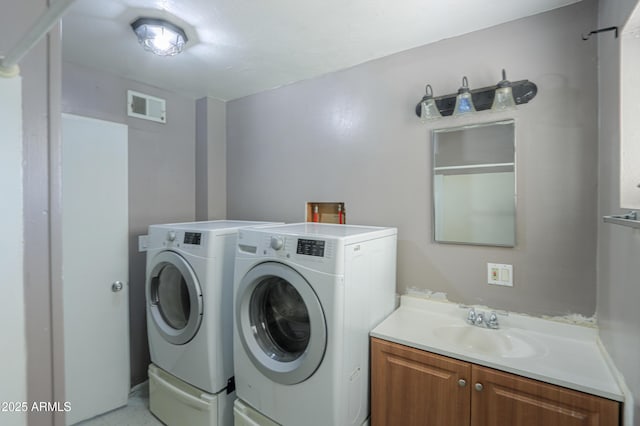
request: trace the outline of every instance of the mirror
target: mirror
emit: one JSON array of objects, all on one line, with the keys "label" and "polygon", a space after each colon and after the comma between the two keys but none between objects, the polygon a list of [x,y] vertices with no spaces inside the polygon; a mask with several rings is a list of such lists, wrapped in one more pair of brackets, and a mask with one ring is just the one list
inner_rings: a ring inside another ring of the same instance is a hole
[{"label": "mirror", "polygon": [[515,124],[513,120],[471,125],[454,128],[434,130],[432,136],[433,171],[434,241],[444,243],[500,246],[509,247],[515,246],[515,211],[516,206],[515,179]]}]

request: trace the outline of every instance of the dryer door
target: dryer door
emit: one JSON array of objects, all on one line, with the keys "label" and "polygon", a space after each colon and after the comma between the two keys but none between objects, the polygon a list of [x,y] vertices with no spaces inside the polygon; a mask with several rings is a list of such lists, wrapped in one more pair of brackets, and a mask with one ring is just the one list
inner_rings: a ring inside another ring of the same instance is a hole
[{"label": "dryer door", "polygon": [[278,262],[266,262],[256,266],[247,273],[240,282],[236,294],[236,327],[245,352],[259,371],[275,382],[288,385],[302,382],[312,375],[320,365],[324,356],[327,340],[327,327],[321,304],[315,292],[305,278],[292,268]]},{"label": "dryer door", "polygon": [[155,256],[152,261],[146,285],[147,308],[154,324],[159,333],[169,342],[178,345],[186,344],[196,335],[201,323],[203,312],[202,292],[194,271],[185,259],[177,253],[170,251],[164,251]]}]

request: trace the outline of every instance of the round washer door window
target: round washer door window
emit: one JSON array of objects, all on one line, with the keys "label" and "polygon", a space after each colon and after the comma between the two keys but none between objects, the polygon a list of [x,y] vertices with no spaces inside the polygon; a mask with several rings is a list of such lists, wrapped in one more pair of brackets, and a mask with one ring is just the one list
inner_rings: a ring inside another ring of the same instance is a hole
[{"label": "round washer door window", "polygon": [[167,251],[158,254],[153,260],[146,287],[147,304],[154,324],[159,333],[169,342],[178,345],[186,344],[196,335],[201,323],[203,310],[202,293],[194,272],[185,259],[175,252]]},{"label": "round washer door window", "polygon": [[236,305],[236,325],[239,336],[245,351],[256,368],[273,381],[283,384],[293,384],[303,382],[316,371],[323,359],[326,347],[326,322],[319,299],[307,281],[295,270],[283,264],[274,262],[267,262],[258,265],[248,272],[241,281],[237,290]]}]

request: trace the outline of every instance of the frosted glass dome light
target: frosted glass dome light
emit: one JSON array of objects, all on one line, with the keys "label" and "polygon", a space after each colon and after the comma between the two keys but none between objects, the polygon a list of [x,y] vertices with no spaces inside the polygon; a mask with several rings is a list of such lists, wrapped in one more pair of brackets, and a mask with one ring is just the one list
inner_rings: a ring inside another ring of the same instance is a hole
[{"label": "frosted glass dome light", "polygon": [[188,39],[183,29],[163,19],[149,18],[139,18],[130,25],[144,49],[160,56],[175,56],[183,50]]}]

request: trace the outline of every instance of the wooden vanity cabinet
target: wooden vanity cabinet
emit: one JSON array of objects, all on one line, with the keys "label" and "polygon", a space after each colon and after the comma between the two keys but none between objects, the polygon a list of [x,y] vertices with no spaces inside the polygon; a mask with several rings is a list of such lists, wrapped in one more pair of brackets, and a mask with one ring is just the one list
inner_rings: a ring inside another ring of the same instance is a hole
[{"label": "wooden vanity cabinet", "polygon": [[372,343],[371,374],[371,426],[461,425],[469,425],[471,406],[469,386],[467,382],[471,375],[471,364],[420,350],[373,338]]},{"label": "wooden vanity cabinet", "polygon": [[[557,386],[480,366],[472,365],[472,395],[471,426],[504,425],[532,426],[539,425],[578,426],[618,426],[620,406],[618,402]],[[474,387],[479,383],[482,387],[479,391]]]},{"label": "wooden vanity cabinet", "polygon": [[371,426],[419,425],[432,426],[618,426],[620,406],[618,402],[465,362],[379,339],[372,337],[371,354]]}]

